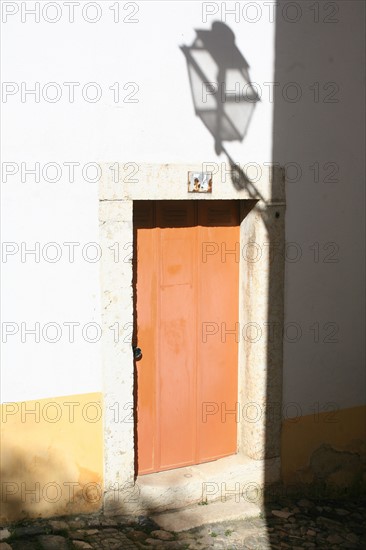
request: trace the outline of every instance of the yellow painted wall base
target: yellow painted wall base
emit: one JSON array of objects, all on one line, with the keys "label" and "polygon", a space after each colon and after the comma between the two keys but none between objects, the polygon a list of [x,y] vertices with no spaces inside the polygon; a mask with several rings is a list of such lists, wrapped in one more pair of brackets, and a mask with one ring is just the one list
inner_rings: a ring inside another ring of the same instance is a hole
[{"label": "yellow painted wall base", "polygon": [[365,479],[363,468],[365,452],[366,416],[366,407],[357,407],[340,410],[329,404],[327,412],[318,413],[316,410],[313,415],[299,417],[294,419],[288,419],[283,422],[281,448],[282,479],[285,484],[322,483],[342,487],[350,487]]},{"label": "yellow painted wall base", "polygon": [[6,404],[1,405],[1,521],[6,522],[29,517],[42,517],[92,512],[98,510],[102,504],[103,488],[102,484],[103,468],[102,400],[101,393],[94,393]]},{"label": "yellow painted wall base", "polygon": [[[2,404],[1,412],[1,522],[5,523],[29,517],[44,517],[95,512],[101,508],[103,496],[103,443],[102,398],[100,392],[30,401]],[[283,422],[281,448],[282,479],[285,484],[306,484],[322,482],[343,487],[351,486],[364,478],[363,465],[365,454],[366,406],[341,410],[288,419]]]}]

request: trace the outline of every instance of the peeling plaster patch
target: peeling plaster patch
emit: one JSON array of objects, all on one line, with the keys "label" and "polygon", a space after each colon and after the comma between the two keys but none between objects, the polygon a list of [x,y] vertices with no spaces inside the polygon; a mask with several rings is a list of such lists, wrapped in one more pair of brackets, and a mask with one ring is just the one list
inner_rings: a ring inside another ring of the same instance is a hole
[{"label": "peeling plaster patch", "polygon": [[337,490],[337,489],[356,488],[361,488],[362,483],[366,481],[366,474],[365,461],[361,450],[362,444],[360,440],[360,451],[339,450],[328,444],[323,444],[312,453],[310,459],[310,465],[297,471],[297,480],[302,483],[310,483],[317,487],[319,487]]},{"label": "peeling plaster patch", "polygon": [[366,457],[364,436],[365,432],[365,406],[338,410],[337,422],[328,422],[327,413],[321,413],[317,422],[314,422],[314,415],[301,416],[296,423],[284,419],[282,426],[282,448],[281,452],[282,476],[285,485],[315,484],[330,492],[348,488],[352,490],[359,491],[366,480]]},{"label": "peeling plaster patch", "polygon": [[330,475],[340,470],[352,471],[358,474],[362,469],[361,458],[359,454],[346,451],[339,451],[327,444],[324,444],[314,451],[310,459],[310,467],[314,473],[315,478],[320,480],[325,479]]}]

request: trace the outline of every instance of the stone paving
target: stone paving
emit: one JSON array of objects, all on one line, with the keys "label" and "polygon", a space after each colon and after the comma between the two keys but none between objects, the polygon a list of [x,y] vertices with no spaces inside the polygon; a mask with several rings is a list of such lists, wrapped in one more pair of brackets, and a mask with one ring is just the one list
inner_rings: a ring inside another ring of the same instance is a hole
[{"label": "stone paving", "polygon": [[302,550],[306,549],[349,550],[366,549],[366,499],[359,499],[351,501],[337,500],[283,499],[279,502],[272,502],[260,517],[212,524],[179,533],[163,531],[150,519],[142,516],[133,519],[120,516],[109,518],[101,516],[83,516],[23,522],[3,528],[0,532],[0,550],[54,550],[91,549],[106,550],[110,549],[137,550],[151,549],[160,550],[263,550],[281,549]]}]

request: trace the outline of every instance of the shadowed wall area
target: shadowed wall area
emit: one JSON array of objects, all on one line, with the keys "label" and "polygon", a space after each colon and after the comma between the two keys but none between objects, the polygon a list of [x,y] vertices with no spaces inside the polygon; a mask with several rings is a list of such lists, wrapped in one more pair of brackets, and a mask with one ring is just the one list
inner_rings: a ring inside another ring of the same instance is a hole
[{"label": "shadowed wall area", "polygon": [[313,5],[319,12],[314,12],[303,2],[291,7],[291,2],[281,1],[277,4],[273,146],[273,160],[285,167],[287,180],[284,353],[281,461],[282,479],[289,489],[314,484],[315,490],[326,496],[341,491],[360,490],[364,482],[365,448],[364,294],[362,288],[365,275],[363,254],[364,244],[364,152],[365,148],[364,127],[365,112],[364,99],[365,64],[364,53],[364,3],[355,1]]}]

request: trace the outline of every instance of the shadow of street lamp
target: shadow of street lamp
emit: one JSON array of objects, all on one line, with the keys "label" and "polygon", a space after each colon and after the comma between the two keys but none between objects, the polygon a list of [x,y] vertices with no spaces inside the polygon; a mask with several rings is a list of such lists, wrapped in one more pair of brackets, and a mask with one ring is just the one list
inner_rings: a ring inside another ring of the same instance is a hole
[{"label": "shadow of street lamp", "polygon": [[213,22],[211,30],[196,30],[196,38],[191,46],[180,46],[186,58],[195,113],[201,120],[214,138],[216,154],[226,153],[232,170],[232,181],[236,188],[243,188],[249,181],[244,173],[232,159],[223,145],[223,141],[243,141],[248,129],[254,109],[259,97],[250,81],[248,69],[249,65],[235,44],[235,35],[229,27],[221,22]]}]

